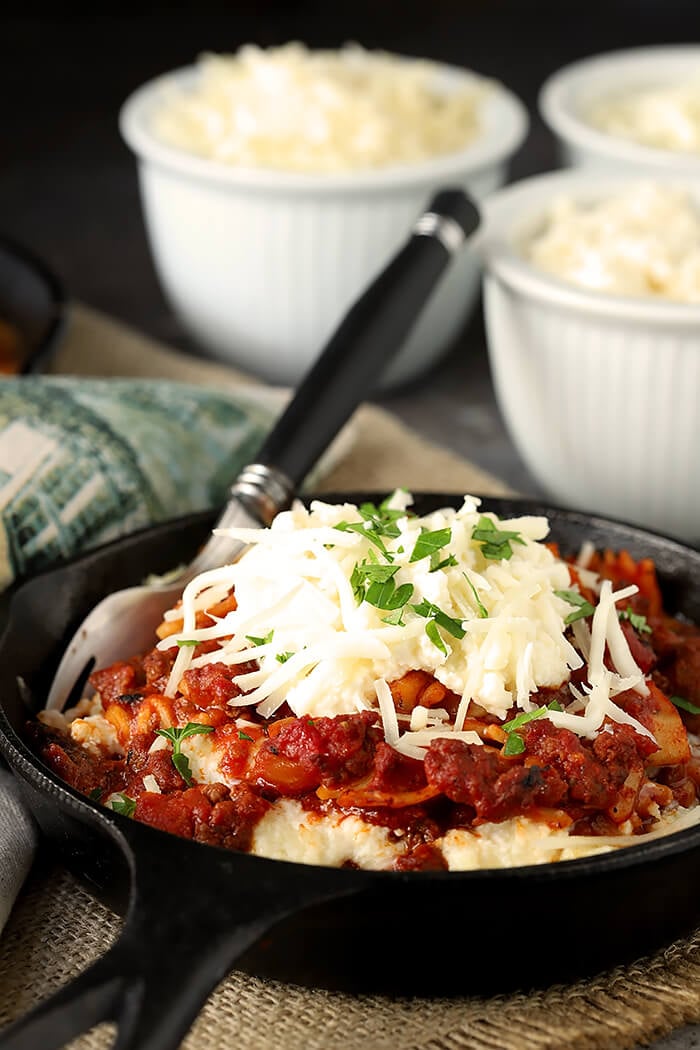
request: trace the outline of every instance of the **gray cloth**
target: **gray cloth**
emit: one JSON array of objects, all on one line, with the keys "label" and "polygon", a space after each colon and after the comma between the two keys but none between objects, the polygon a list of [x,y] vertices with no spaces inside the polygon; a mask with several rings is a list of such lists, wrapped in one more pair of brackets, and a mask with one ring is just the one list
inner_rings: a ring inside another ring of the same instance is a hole
[{"label": "gray cloth", "polygon": [[10,773],[0,767],[0,931],[5,924],[14,904],[17,895],[30,869],[37,843],[37,830],[21,799],[18,787]]}]

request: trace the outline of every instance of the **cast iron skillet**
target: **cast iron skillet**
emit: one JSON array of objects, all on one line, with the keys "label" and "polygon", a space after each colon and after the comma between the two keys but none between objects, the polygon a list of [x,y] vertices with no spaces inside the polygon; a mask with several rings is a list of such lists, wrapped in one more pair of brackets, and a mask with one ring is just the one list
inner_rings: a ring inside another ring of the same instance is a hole
[{"label": "cast iron skillet", "polygon": [[[146,530],[111,544],[23,585],[16,593],[0,649],[0,750],[16,773],[31,808],[61,861],[100,899],[127,916],[122,934],[105,956],[28,1016],[0,1034],[0,1050],[52,1050],[105,1018],[118,1020],[118,1050],[175,1050],[212,989],[232,969],[315,987],[405,995],[446,995],[523,990],[592,973],[666,945],[700,922],[700,828],[588,859],[505,870],[401,873],[333,869],[266,860],[180,839],[95,805],[62,783],[28,749],[22,739],[24,722],[41,706],[64,644],[88,610],[106,593],[190,559],[216,518],[201,514]],[[618,523],[525,501],[486,498],[483,506],[501,515],[546,514],[563,552],[576,552],[583,540],[656,559],[668,608],[700,621],[700,553],[660,536]],[[417,497],[415,509],[421,514],[442,505],[462,503],[455,495],[428,494]],[[323,499],[375,499],[385,494],[350,494]]]},{"label": "cast iron skillet", "polygon": [[0,238],[0,317],[12,324],[19,333],[21,344],[20,358],[17,362],[17,372],[25,375],[41,373],[45,370],[60,340],[65,322],[65,293],[62,283],[57,276],[45,263],[26,248],[3,234]]}]

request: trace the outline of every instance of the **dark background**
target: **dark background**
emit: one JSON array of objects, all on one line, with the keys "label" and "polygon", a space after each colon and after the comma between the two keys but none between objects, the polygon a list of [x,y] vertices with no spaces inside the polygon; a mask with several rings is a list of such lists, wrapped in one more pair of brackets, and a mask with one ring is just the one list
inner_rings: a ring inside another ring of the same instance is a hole
[{"label": "dark background", "polygon": [[[152,267],[141,217],[134,159],[120,138],[116,119],[122,101],[140,83],[170,68],[191,63],[201,50],[232,51],[243,43],[278,44],[295,38],[313,46],[335,47],[349,40],[374,47],[451,62],[503,80],[527,105],[532,120],[530,135],[512,164],[512,178],[557,166],[554,143],[537,115],[537,92],[545,77],[563,64],[595,52],[644,44],[700,42],[700,0],[612,0],[608,2],[529,2],[513,0],[429,0],[330,2],[232,2],[225,4],[168,4],[142,10],[136,5],[103,6],[86,15],[69,4],[8,6],[0,21],[0,231],[14,236],[45,258],[63,280],[69,293],[189,352],[195,352],[164,300]],[[445,362],[413,388],[384,396],[383,403],[431,437],[468,454],[521,487],[534,488],[522,470],[494,407],[479,311]]]}]

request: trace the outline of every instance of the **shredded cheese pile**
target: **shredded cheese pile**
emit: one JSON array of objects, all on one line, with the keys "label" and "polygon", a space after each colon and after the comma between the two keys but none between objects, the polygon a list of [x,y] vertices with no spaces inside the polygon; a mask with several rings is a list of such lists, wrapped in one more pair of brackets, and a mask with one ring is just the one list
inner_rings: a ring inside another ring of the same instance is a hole
[{"label": "shredded cheese pile", "polygon": [[231,165],[317,173],[370,168],[419,161],[465,148],[480,133],[480,107],[489,81],[465,70],[456,82],[448,84],[435,63],[347,45],[336,51],[312,51],[297,42],[283,46],[265,49],[249,44],[232,55],[203,54],[198,61],[196,84],[186,87],[168,87],[153,118],[153,129],[160,138],[182,149]]},{"label": "shredded cheese pile", "polygon": [[541,230],[526,247],[526,255],[535,265],[561,279],[597,291],[613,294],[647,297],[700,304],[700,212],[690,193],[680,188],[646,181],[638,181],[594,203],[582,203],[564,195],[553,202]]},{"label": "shredded cheese pile", "polygon": [[655,148],[691,153],[700,152],[700,74],[696,73],[685,80],[662,85],[655,85],[601,99],[591,108],[587,116],[591,124],[609,134],[625,138]]},{"label": "shredded cheese pile", "polygon": [[[272,717],[285,701],[297,716],[329,716],[366,710],[379,710],[387,742],[410,756],[422,758],[434,737],[452,735],[478,744],[479,736],[462,728],[471,700],[502,720],[514,706],[529,715],[538,710],[531,696],[541,687],[558,687],[587,662],[586,684],[571,691],[571,702],[564,709],[539,712],[555,724],[587,737],[595,736],[606,717],[629,724],[648,737],[649,731],[614,703],[621,690],[649,691],[619,625],[615,603],[629,597],[637,588],[614,591],[609,581],[602,582],[590,629],[581,617],[572,624],[576,645],[571,644],[568,621],[582,600],[571,588],[570,568],[544,543],[550,529],[546,518],[526,516],[504,521],[480,509],[480,500],[467,496],[459,509],[444,508],[422,517],[410,513],[411,495],[397,490],[380,508],[313,501],[308,509],[298,501],[266,530],[227,529],[229,534],[249,544],[239,561],[203,574],[187,585],[180,605],[166,614],[166,620],[183,620],[182,629],[159,642],[159,649],[179,648],[166,691],[173,697],[186,670],[217,662],[233,666],[255,660],[259,668],[236,678],[244,693],[232,703],[253,707],[264,717]],[[388,685],[410,670],[426,670],[462,699],[453,722],[445,710],[416,707],[409,717],[397,714]],[[238,606],[208,626],[196,628],[196,615],[224,598],[233,586]],[[195,657],[194,643],[218,638],[222,648]],[[606,646],[615,669],[605,665]]]}]

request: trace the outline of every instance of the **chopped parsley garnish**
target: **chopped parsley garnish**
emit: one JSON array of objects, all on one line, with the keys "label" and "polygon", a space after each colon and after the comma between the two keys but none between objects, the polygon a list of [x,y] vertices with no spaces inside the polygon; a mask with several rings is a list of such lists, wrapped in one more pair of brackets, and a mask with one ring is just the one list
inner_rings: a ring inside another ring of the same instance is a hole
[{"label": "chopped parsley garnish", "polygon": [[520,728],[526,724],[545,715],[547,711],[547,706],[542,706],[530,712],[523,712],[502,726],[503,730],[508,733],[512,732]]},{"label": "chopped parsley garnish", "polygon": [[568,589],[566,590],[555,590],[554,594],[569,604],[575,607],[575,611],[571,612],[564,620],[565,625],[569,625],[580,619],[593,615],[595,611],[591,603],[580,594],[573,590]]},{"label": "chopped parsley garnish", "polygon": [[386,549],[384,539],[394,539],[400,536],[400,530],[397,524],[397,520],[408,515],[405,510],[388,508],[389,497],[378,506],[371,502],[366,502],[360,505],[358,509],[360,515],[363,520],[359,522],[352,522],[342,521],[333,527],[340,531],[354,531],[361,535],[376,547],[388,562],[393,561],[393,555]]},{"label": "chopped parsley garnish", "polygon": [[700,715],[700,707],[683,697],[673,695],[669,697],[671,701],[676,707],[695,715]]},{"label": "chopped parsley garnish", "polygon": [[451,542],[452,534],[451,528],[445,528],[432,531],[422,528],[413,550],[409,559],[409,563],[413,563],[432,556],[441,550]]},{"label": "chopped parsley garnish", "polygon": [[509,734],[502,750],[502,754],[509,756],[523,753],[525,750],[525,742],[519,734],[514,732]]},{"label": "chopped parsley garnish", "polygon": [[292,651],[285,651],[277,654],[275,658],[279,663],[283,664],[287,662],[295,653]]},{"label": "chopped parsley garnish", "polygon": [[356,601],[360,604],[365,598],[369,586],[373,583],[383,583],[392,578],[398,570],[398,566],[379,563],[370,550],[370,560],[358,563],[354,566],[350,581]]},{"label": "chopped parsley garnish", "polygon": [[431,573],[448,567],[455,566],[458,564],[457,560],[453,554],[449,554],[445,558],[441,560],[438,552],[431,555],[429,572]]},{"label": "chopped parsley garnish", "polygon": [[525,742],[516,731],[530,722],[543,716],[549,711],[562,711],[562,707],[556,699],[546,705],[529,712],[523,712],[502,726],[503,730],[508,734],[503,750],[504,755],[514,755],[523,753],[525,749]]},{"label": "chopped parsley garnish", "polygon": [[91,790],[88,796],[89,800],[96,802],[100,802],[103,795],[103,787],[96,787]]},{"label": "chopped parsley garnish", "polygon": [[193,782],[188,758],[181,750],[182,741],[191,736],[211,733],[215,730],[213,726],[193,722],[189,722],[183,727],[172,727],[156,730],[156,734],[170,740],[173,746],[172,759],[173,764],[187,785],[191,786]]},{"label": "chopped parsley garnish", "polygon": [[629,604],[626,610],[619,612],[619,619],[629,621],[633,628],[640,634],[644,633],[648,634],[652,634],[652,629],[648,624],[646,616],[635,613]]},{"label": "chopped parsley garnish", "polygon": [[386,617],[384,622],[401,623],[401,611],[413,595],[413,584],[403,584],[397,587],[394,579],[399,567],[380,563],[371,557],[370,560],[359,563],[354,566],[350,581],[354,595],[359,604],[365,601],[377,608],[397,615],[390,620]]},{"label": "chopped parsley garnish", "polygon": [[259,646],[267,644],[271,642],[274,634],[274,629],[272,629],[264,636],[260,636],[246,635],[246,640],[250,641],[254,646]]},{"label": "chopped parsley garnish", "polygon": [[177,646],[181,648],[184,647],[193,647],[199,644],[199,641],[196,639],[177,639]]},{"label": "chopped parsley garnish", "polygon": [[343,521],[334,526],[335,530],[346,532],[353,531],[363,536],[378,548],[388,562],[393,560],[393,556],[388,552],[380,534],[375,532],[371,527],[361,522],[351,522]]},{"label": "chopped parsley garnish", "polygon": [[123,793],[117,793],[117,797],[111,799],[110,806],[116,812],[127,817],[133,817],[136,807],[136,801]]},{"label": "chopped parsley garnish", "polygon": [[488,612],[481,600],[478,591],[465,572],[463,574],[465,579],[472,592],[478,611],[479,618],[488,618]]},{"label": "chopped parsley garnish", "polygon": [[454,637],[458,639],[463,638],[466,632],[462,626],[462,620],[451,617],[434,604],[424,599],[419,603],[411,606],[419,616],[425,617],[433,620],[441,627]]},{"label": "chopped parsley garnish", "polygon": [[463,638],[466,632],[462,626],[462,621],[450,616],[434,604],[424,599],[419,604],[414,604],[410,607],[421,617],[425,617],[428,621],[425,628],[425,633],[431,641],[443,654],[447,656],[447,648],[438,628],[441,628],[457,639]]},{"label": "chopped parsley garnish", "polygon": [[481,545],[482,554],[487,559],[493,560],[510,559],[513,554],[512,544],[517,543],[524,546],[525,541],[517,531],[499,530],[493,520],[482,514],[472,532],[472,538]]},{"label": "chopped parsley garnish", "polygon": [[253,743],[253,738],[242,730],[238,730],[238,740],[245,740]]},{"label": "chopped parsley garnish", "polygon": [[379,609],[391,612],[403,608],[412,597],[414,589],[413,584],[407,583],[397,587],[392,576],[384,582],[375,581],[367,589],[364,600]]}]

